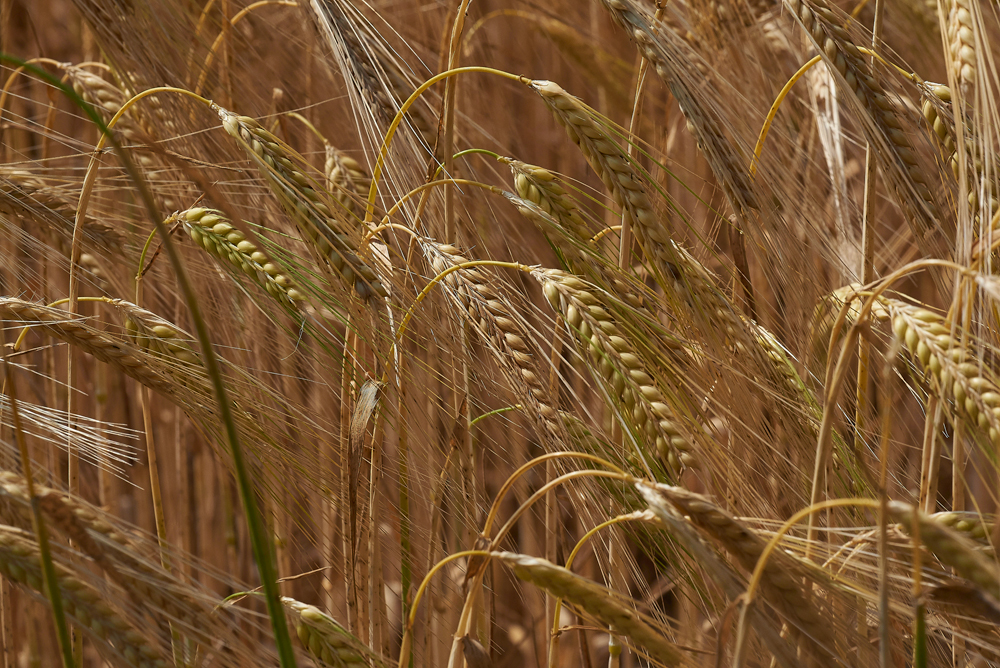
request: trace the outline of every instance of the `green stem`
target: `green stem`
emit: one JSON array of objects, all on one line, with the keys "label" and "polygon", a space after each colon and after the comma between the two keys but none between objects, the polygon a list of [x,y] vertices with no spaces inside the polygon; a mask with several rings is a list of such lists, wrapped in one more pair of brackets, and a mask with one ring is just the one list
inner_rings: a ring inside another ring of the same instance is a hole
[{"label": "green stem", "polygon": [[[214,354],[209,333],[194,292],[179,254],[157,209],[151,194],[128,154],[108,129],[133,104],[145,97],[157,92],[178,92],[210,105],[209,101],[186,90],[168,87],[150,89],[136,95],[121,108],[107,126],[94,109],[70,88],[43,70],[26,64],[22,60],[0,53],[0,59],[23,66],[59,89],[80,107],[101,130],[102,135],[95,150],[95,159],[106,142],[110,142],[132,182],[136,185],[149,217],[160,236],[193,321],[202,352],[206,372],[211,381],[219,408],[219,415],[229,443],[240,495],[248,522],[252,549],[262,582],[281,667],[294,668],[296,664],[292,645],[281,603],[266,533],[259,511],[218,361]],[[92,183],[97,174],[92,162],[87,177]],[[58,590],[49,595],[55,611]],[[78,227],[82,216],[78,210]]]},{"label": "green stem", "polygon": [[522,409],[520,404],[515,405],[496,409],[483,414],[470,421],[469,425],[470,429],[482,420],[495,415],[505,413],[514,410]]},{"label": "green stem", "polygon": [[74,667],[73,645],[66,619],[49,544],[47,527],[41,512],[38,498],[35,494],[31,463],[21,424],[12,367],[5,353],[4,363],[15,436],[18,446],[32,512],[34,528],[38,541],[43,580],[43,589],[50,602],[51,608],[64,668]]}]

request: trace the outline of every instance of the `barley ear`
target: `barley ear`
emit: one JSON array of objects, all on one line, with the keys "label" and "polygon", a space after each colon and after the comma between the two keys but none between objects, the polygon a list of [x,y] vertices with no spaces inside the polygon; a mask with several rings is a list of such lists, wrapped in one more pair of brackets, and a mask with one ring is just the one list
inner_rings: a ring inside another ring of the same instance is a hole
[{"label": "barley ear", "polygon": [[491,555],[507,565],[517,577],[569,602],[610,629],[635,647],[648,653],[651,658],[663,665],[674,666],[681,663],[682,657],[677,647],[666,639],[663,632],[654,628],[631,607],[610,590],[543,559],[507,552],[498,552]]},{"label": "barley ear", "polygon": [[317,608],[288,597],[283,597],[282,602],[289,615],[289,621],[294,625],[299,639],[312,657],[323,666],[334,668],[385,668],[385,662],[360,640],[337,623],[334,619]]}]

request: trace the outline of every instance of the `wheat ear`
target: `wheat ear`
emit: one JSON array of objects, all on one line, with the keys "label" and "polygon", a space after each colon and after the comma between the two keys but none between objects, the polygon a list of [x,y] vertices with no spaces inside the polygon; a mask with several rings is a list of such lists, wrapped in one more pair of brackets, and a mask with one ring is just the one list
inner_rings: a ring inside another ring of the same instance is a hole
[{"label": "wheat ear", "polygon": [[581,150],[612,195],[615,201],[629,217],[634,233],[649,261],[662,278],[661,285],[674,290],[674,306],[699,312],[714,324],[704,330],[712,332],[719,318],[725,319],[727,335],[737,338],[749,351],[752,347],[752,339],[740,317],[720,294],[707,270],[682,248],[671,240],[668,230],[659,221],[641,180],[629,164],[629,157],[608,135],[607,131],[594,120],[592,111],[554,82],[536,81],[533,86]]},{"label": "wheat ear", "polygon": [[558,181],[555,175],[545,168],[509,158],[502,158],[509,166],[514,177],[514,185],[517,197],[504,193],[523,216],[534,223],[546,234],[555,229],[565,238],[566,244],[560,244],[560,249],[567,252],[568,260],[573,271],[587,276],[610,288],[627,303],[637,309],[643,309],[646,301],[639,295],[642,291],[640,286],[626,282],[626,278],[609,259],[605,257],[591,241],[590,230],[574,201]]},{"label": "wheat ear", "polygon": [[928,310],[910,305],[894,299],[886,299],[884,303],[892,318],[893,330],[928,373],[935,379],[939,391],[944,398],[950,392],[959,411],[969,419],[970,423],[988,431],[991,440],[995,443],[1000,442],[1000,389],[982,365],[975,363],[975,359],[971,352],[953,336],[943,317]]},{"label": "wheat ear", "polygon": [[[949,164],[954,177],[958,179],[961,173],[956,145],[956,128],[953,120],[952,91],[948,86],[925,82],[920,87],[925,93],[922,105],[923,116],[933,132],[934,139],[941,149],[945,162]],[[968,166],[966,174],[967,182],[968,200],[973,212],[977,213],[984,207],[980,206],[981,191],[978,179],[984,172],[982,153],[977,144],[967,136],[965,144]],[[992,171],[993,178],[987,185],[990,211],[996,212],[1000,206],[997,189],[997,164]],[[978,225],[974,231],[979,232]]]},{"label": "wheat ear", "polygon": [[130,345],[87,326],[84,318],[72,315],[61,309],[53,308],[14,298],[0,298],[0,318],[21,323],[27,326],[37,326],[53,336],[85,351],[99,360],[116,366],[149,387],[171,393],[176,390],[176,385],[159,370],[152,369],[138,351]]},{"label": "wheat ear", "polygon": [[976,82],[976,46],[975,29],[970,0],[950,0],[947,24],[947,34],[951,59],[951,66],[954,71],[955,80],[962,86],[966,93],[970,93]]},{"label": "wheat ear", "polygon": [[[100,76],[80,67],[66,64],[63,69],[74,91],[82,98],[96,107],[106,120],[110,120],[129,99],[123,91]],[[125,138],[134,143],[146,143],[151,133],[149,129],[143,126],[134,114],[137,107],[132,107],[133,111],[122,116],[115,127]]]},{"label": "wheat ear", "polygon": [[503,196],[508,199],[523,217],[530,221],[548,237],[554,233],[558,238],[552,240],[562,253],[567,264],[573,272],[584,275],[597,284],[613,292],[624,302],[644,316],[649,316],[648,304],[653,300],[647,288],[636,280],[623,272],[591,243],[583,242],[559,220],[532,201],[504,191]]},{"label": "wheat ear", "polygon": [[[97,109],[105,121],[109,121],[132,96],[99,76],[77,66],[64,65],[63,69],[75,92]],[[155,97],[150,97],[143,107],[134,106],[116,122],[115,129],[130,142],[136,144],[150,144],[161,134],[175,134],[177,128],[172,118],[161,109]],[[176,205],[174,198],[161,192],[160,186],[167,185],[169,180],[169,167],[157,152],[141,151],[136,156],[137,163],[147,171],[146,178],[161,199],[162,206],[167,210],[173,210]],[[152,109],[153,117],[147,118],[139,115],[139,109]]]},{"label": "wheat ear", "polygon": [[572,604],[603,624],[638,648],[645,650],[659,664],[670,666],[678,665],[683,660],[677,646],[665,639],[663,632],[654,628],[632,608],[628,606],[612,591],[596,583],[581,577],[568,570],[543,559],[509,552],[500,552],[490,555],[506,564],[518,578],[534,585]]},{"label": "wheat ear", "polygon": [[357,246],[349,235],[338,231],[342,224],[336,220],[336,214],[317,188],[318,184],[296,166],[294,154],[273,135],[252,118],[238,115],[216,106],[217,111],[227,133],[236,139],[256,164],[282,205],[307,237],[327,259],[334,268],[362,299],[367,300],[374,296],[387,297],[388,293],[374,271],[357,254]]},{"label": "wheat ear", "polygon": [[[479,267],[457,269],[445,277],[449,296],[460,306],[463,318],[467,318],[482,337],[499,355],[499,361],[504,368],[512,367],[510,375],[515,386],[530,410],[526,411],[529,416],[536,417],[550,436],[561,441],[564,433],[559,415],[547,388],[546,375],[542,374],[537,363],[538,356],[530,344],[530,339],[511,306],[494,288],[495,282]],[[424,242],[422,246],[432,268],[438,274],[470,261],[454,246]]]},{"label": "wheat ear", "polygon": [[601,300],[599,291],[577,277],[556,269],[538,269],[531,274],[538,280],[549,303],[564,319],[569,330],[589,353],[592,363],[607,384],[608,390],[628,422],[634,425],[637,431],[655,444],[656,450],[670,465],[676,475],[683,466],[696,466],[696,458],[690,440],[685,436],[673,410],[667,405],[656,381],[644,368],[643,360],[619,328]]},{"label": "wheat ear", "polygon": [[988,558],[966,537],[929,517],[912,506],[898,501],[891,501],[888,506],[889,514],[907,533],[914,534],[918,531],[920,540],[941,562],[955,569],[957,574],[973,582],[995,598],[1000,597],[1000,568],[993,559]]},{"label": "wheat ear", "polygon": [[518,196],[537,205],[546,213],[554,217],[581,242],[586,242],[590,236],[589,227],[581,216],[578,207],[559,183],[555,175],[547,169],[518,160],[504,159],[513,174],[515,190]]},{"label": "wheat ear", "polygon": [[[135,555],[140,548],[132,543],[110,523],[100,517],[97,512],[68,494],[35,484],[35,495],[49,522],[107,573],[110,578],[128,592],[133,603],[145,611],[158,615],[166,615],[171,621],[181,621],[187,632],[202,642],[210,644],[220,635],[220,624],[211,622],[211,609],[193,592],[159,568],[150,565]],[[0,495],[21,507],[26,518],[30,517],[30,501],[24,477],[12,472],[0,472]]]},{"label": "wheat ear", "polygon": [[[400,64],[401,60],[377,32],[370,31],[366,24],[368,20],[357,14],[358,10],[350,3],[337,1],[312,4],[320,25],[343,59],[341,63],[344,76],[349,84],[354,84],[375,110],[383,124],[391,122],[403,102],[407,100],[416,88]],[[421,100],[409,109],[409,124],[427,148],[433,150],[436,144],[438,124],[428,104]]]},{"label": "wheat ear", "polygon": [[154,313],[125,300],[115,299],[108,302],[124,315],[124,327],[131,340],[140,348],[148,351],[162,358],[169,358],[189,365],[200,366],[201,362],[197,354],[189,344],[194,341],[193,336],[182,330],[172,323]]},{"label": "wheat ear", "polygon": [[234,227],[220,211],[203,208],[193,208],[175,214],[176,219],[180,220],[192,240],[214,256],[241,271],[279,301],[290,308],[297,308],[298,303],[307,300],[305,296],[286,273],[240,231]]},{"label": "wheat ear", "polygon": [[[766,547],[765,540],[719,507],[708,498],[681,488],[664,485],[650,486],[691,521],[701,531],[719,543],[749,572],[753,572]],[[780,613],[801,630],[810,643],[815,643],[821,648],[835,647],[829,626],[803,592],[803,583],[795,574],[806,574],[805,567],[780,551],[770,553],[761,578],[761,584],[764,596]],[[809,569],[807,577],[815,577],[815,571]]]},{"label": "wheat ear", "polygon": [[[29,172],[7,169],[0,171],[0,212],[25,220],[38,222],[47,230],[59,236],[67,246],[72,238],[76,210],[65,193]],[[124,235],[113,225],[98,221],[88,216],[83,222],[83,239],[88,248],[113,253],[121,253],[124,245]]]},{"label": "wheat ear", "polygon": [[[693,135],[732,204],[734,210],[740,217],[747,208],[759,208],[752,182],[748,179],[743,160],[723,130],[724,123],[718,111],[712,105],[703,103],[706,98],[706,90],[696,90],[694,82],[700,87],[710,80],[708,69],[687,40],[691,33],[680,28],[664,29],[669,23],[666,14],[659,20],[647,13],[631,0],[601,0],[615,22],[620,25],[635,42],[640,54],[647,59],[670,90],[686,120],[688,129]],[[682,40],[677,34],[685,35]]]},{"label": "wheat ear", "polygon": [[784,4],[821,52],[843,78],[849,90],[867,112],[873,124],[868,130],[872,144],[882,149],[875,152],[884,173],[912,227],[922,251],[936,257],[950,256],[951,243],[944,237],[938,219],[938,210],[929,183],[897,115],[893,104],[872,75],[870,65],[842,26],[842,21],[826,4],[824,0],[784,0]]},{"label": "wheat ear", "polygon": [[325,158],[324,173],[327,179],[328,189],[347,213],[359,221],[364,218],[364,204],[368,196],[371,185],[371,177],[355,159],[327,143],[325,147]]},{"label": "wheat ear", "polygon": [[[727,599],[735,600],[745,593],[745,586],[730,563],[722,558],[713,546],[708,543],[702,532],[655,487],[645,482],[637,482],[636,487],[650,509],[673,539],[678,541],[687,557],[710,575],[715,585],[719,587]],[[769,650],[784,668],[799,668],[800,662],[796,656],[795,648],[790,646],[783,633],[779,633],[780,621],[755,616],[755,627]]]},{"label": "wheat ear", "polygon": [[[136,668],[166,668],[167,664],[161,657],[160,651],[105,601],[101,593],[74,575],[63,563],[55,562],[56,582],[61,594],[65,611],[103,651],[105,657],[117,659],[120,665]],[[42,595],[42,577],[38,547],[30,534],[14,527],[0,525],[0,572],[13,583]]]},{"label": "wheat ear", "polygon": [[594,120],[594,114],[577,98],[571,95],[556,83],[549,81],[534,81],[531,85],[554,114],[555,118],[566,130],[571,139],[577,144],[595,172],[601,179],[617,204],[628,217],[643,250],[660,272],[671,260],[669,232],[657,217],[652,203],[642,182],[629,163],[630,158],[609,135],[606,129]]},{"label": "wheat ear", "polygon": [[331,617],[315,607],[288,597],[283,597],[282,602],[289,614],[289,619],[294,625],[299,639],[316,661],[331,668],[384,668],[385,664],[371,649],[355,636],[345,629]]}]

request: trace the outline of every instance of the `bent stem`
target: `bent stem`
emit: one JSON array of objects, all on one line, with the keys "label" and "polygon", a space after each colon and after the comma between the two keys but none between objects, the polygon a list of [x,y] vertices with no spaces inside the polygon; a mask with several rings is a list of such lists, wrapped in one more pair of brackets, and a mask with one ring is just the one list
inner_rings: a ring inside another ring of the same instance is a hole
[{"label": "bent stem", "polygon": [[[195,94],[199,94],[203,89],[208,73],[216,52],[219,47],[228,33],[228,29],[224,28],[214,41],[209,50],[202,68],[202,72],[194,89]],[[288,6],[298,6],[299,3],[291,0],[260,0],[244,8],[235,15],[228,21],[229,27],[233,26],[252,11],[260,7],[269,5]],[[199,30],[201,25],[199,21]]]},{"label": "bent stem", "polygon": [[[248,523],[253,555],[261,578],[280,662],[281,668],[294,668],[296,663],[277,584],[266,531],[259,510],[218,361],[214,353],[208,330],[195,294],[179,254],[159,213],[150,191],[127,153],[110,133],[110,129],[131,106],[143,98],[158,92],[174,92],[186,95],[210,106],[210,101],[187,90],[170,87],[153,88],[138,94],[125,103],[108,124],[104,123],[93,108],[82,100],[76,93],[47,73],[32,66],[27,67],[63,92],[82,108],[102,132],[86,174],[74,228],[72,259],[70,266],[70,312],[74,311],[77,299],[75,269],[79,259],[82,225],[97,172],[96,166],[101,150],[106,142],[110,142],[131,180],[139,191],[148,216],[161,238],[179,287],[189,310],[199,342],[207,375],[211,382],[233,461],[240,496]],[[0,59],[25,65],[24,61],[0,53]]]},{"label": "bent stem", "polygon": [[437,82],[459,74],[477,72],[491,74],[526,84],[531,82],[528,78],[493,68],[480,66],[469,66],[448,70],[432,77],[416,89],[402,105],[388,128],[377,158],[372,174],[372,181],[369,192],[364,223],[369,224],[373,219],[375,202],[378,191],[378,185],[391,142],[402,120],[403,116],[422,94]]},{"label": "bent stem", "polygon": [[[654,519],[649,510],[642,510],[618,516],[600,523],[584,534],[576,544],[564,563],[564,568],[570,570],[578,553],[591,538],[603,529],[618,524],[633,521],[650,521]],[[550,668],[554,668],[553,657],[557,656],[558,652],[560,631],[559,624],[563,600],[560,596],[554,599],[554,606],[550,620],[551,628],[549,651],[550,663]]]},{"label": "bent stem", "polygon": [[733,668],[740,668],[744,663],[744,657],[748,641],[749,618],[754,600],[761,583],[767,562],[784,535],[794,526],[807,517],[812,517],[815,513],[834,508],[850,506],[878,509],[880,503],[872,499],[850,498],[848,499],[835,499],[813,504],[799,511],[786,521],[770,540],[761,553],[751,577],[748,587],[743,597],[743,604],[738,623],[736,644],[733,655]]}]

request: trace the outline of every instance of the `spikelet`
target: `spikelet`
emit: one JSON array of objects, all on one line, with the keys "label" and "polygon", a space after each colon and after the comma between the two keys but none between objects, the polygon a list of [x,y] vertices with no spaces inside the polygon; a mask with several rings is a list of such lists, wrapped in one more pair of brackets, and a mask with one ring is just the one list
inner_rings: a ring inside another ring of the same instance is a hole
[{"label": "spikelet", "polygon": [[985,551],[992,553],[993,549],[990,543],[990,537],[993,529],[992,520],[985,518],[974,512],[947,511],[935,513],[928,515],[928,519],[953,530],[974,541]]},{"label": "spikelet", "polygon": [[194,242],[219,259],[242,272],[280,302],[290,308],[297,308],[298,303],[306,300],[306,296],[297,287],[292,279],[271,259],[229,222],[220,211],[203,208],[193,208],[177,213],[172,217],[182,222],[185,230]]},{"label": "spikelet", "polygon": [[273,135],[252,118],[238,115],[215,106],[226,132],[236,139],[256,164],[282,205],[304,233],[348,284],[352,286],[359,297],[366,301],[375,296],[386,298],[388,293],[375,273],[357,254],[357,247],[350,235],[338,231],[342,223],[336,220],[334,212],[317,189],[318,184],[296,166],[293,153]]}]

